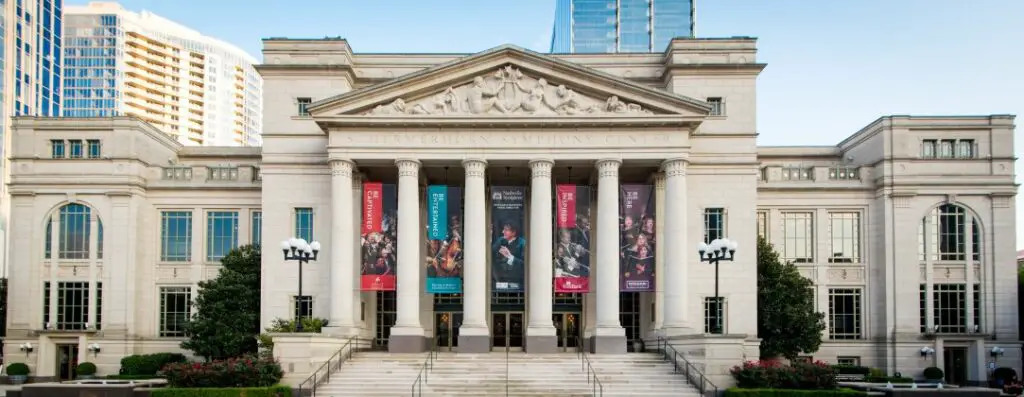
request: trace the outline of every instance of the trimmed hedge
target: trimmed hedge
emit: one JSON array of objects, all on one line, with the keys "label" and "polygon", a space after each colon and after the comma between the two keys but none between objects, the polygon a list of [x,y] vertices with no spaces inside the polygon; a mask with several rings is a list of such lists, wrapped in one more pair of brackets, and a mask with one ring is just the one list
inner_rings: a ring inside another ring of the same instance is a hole
[{"label": "trimmed hedge", "polygon": [[164,368],[167,364],[188,362],[187,358],[182,354],[178,353],[158,353],[154,354],[134,355],[123,357],[121,361],[120,375],[139,376],[137,375],[147,376],[151,376],[155,375]]},{"label": "trimmed hedge", "polygon": [[166,379],[166,377],[161,375],[108,375],[103,378],[114,380],[141,380],[162,379]]},{"label": "trimmed hedge", "polygon": [[864,392],[848,389],[824,390],[800,390],[778,389],[750,389],[730,388],[725,391],[724,396],[727,397],[820,397],[862,397],[868,395]]},{"label": "trimmed hedge", "polygon": [[160,388],[150,390],[151,397],[292,397],[292,392],[290,386],[275,386],[271,387],[251,388]]}]

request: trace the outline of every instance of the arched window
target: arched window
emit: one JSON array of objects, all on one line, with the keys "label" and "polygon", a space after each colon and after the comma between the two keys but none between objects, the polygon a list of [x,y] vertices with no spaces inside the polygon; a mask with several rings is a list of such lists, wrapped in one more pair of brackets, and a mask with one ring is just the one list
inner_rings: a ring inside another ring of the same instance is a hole
[{"label": "arched window", "polygon": [[[919,230],[919,248],[920,260],[930,259],[934,261],[966,261],[967,249],[967,218],[972,218],[971,242],[972,260],[979,261],[981,257],[981,246],[980,242],[981,228],[976,218],[970,216],[966,208],[955,204],[943,204],[934,208],[922,219]],[[930,224],[928,234],[925,235],[925,221]],[[929,247],[927,251],[930,258],[926,257],[925,246]]]},{"label": "arched window", "polygon": [[[91,217],[91,208],[81,204],[74,203],[62,206],[59,210],[59,224],[58,259],[90,259]],[[52,217],[46,221],[45,255],[46,260],[51,258],[51,246],[53,230]],[[97,259],[103,259],[103,223],[97,219],[98,239]]]}]

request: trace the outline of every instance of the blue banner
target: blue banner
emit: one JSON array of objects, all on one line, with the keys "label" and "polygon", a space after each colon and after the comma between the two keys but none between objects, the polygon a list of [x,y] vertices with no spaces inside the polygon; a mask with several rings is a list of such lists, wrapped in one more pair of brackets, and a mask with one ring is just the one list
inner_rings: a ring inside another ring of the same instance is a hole
[{"label": "blue banner", "polygon": [[427,278],[426,289],[428,293],[441,294],[453,294],[462,292],[463,253],[462,248],[462,188],[439,185],[432,185],[427,187],[427,254],[426,258]]}]

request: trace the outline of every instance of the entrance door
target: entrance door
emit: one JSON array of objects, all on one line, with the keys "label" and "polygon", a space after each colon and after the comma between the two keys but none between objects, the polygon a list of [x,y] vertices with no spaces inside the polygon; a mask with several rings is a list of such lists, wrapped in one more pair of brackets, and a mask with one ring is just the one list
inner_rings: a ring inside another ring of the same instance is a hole
[{"label": "entrance door", "polygon": [[944,366],[945,382],[949,384],[958,385],[966,385],[967,375],[967,347],[944,347]]},{"label": "entrance door", "polygon": [[499,350],[509,349],[513,350],[523,350],[524,321],[524,313],[520,312],[492,312],[492,350]]},{"label": "entrance door", "polygon": [[581,317],[579,312],[564,312],[562,313],[553,313],[553,322],[556,330],[557,342],[557,347],[562,351],[575,351],[579,347],[580,327],[580,321]]},{"label": "entrance door", "polygon": [[57,344],[57,358],[56,362],[58,367],[56,371],[61,381],[74,380],[76,376],[76,369],[78,361],[78,344]]},{"label": "entrance door", "polygon": [[438,350],[443,351],[454,351],[458,344],[459,328],[461,327],[463,315],[461,312],[439,312],[435,314],[435,334]]}]

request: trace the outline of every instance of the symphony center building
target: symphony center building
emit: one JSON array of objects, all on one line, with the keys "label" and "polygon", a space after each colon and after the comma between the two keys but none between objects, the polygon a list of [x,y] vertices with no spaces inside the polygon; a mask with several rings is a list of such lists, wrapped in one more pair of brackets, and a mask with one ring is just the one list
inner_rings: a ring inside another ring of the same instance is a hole
[{"label": "symphony center building", "polygon": [[[135,118],[59,119],[16,117],[10,154],[11,234],[7,362],[27,361],[36,376],[69,377],[69,362],[93,361],[103,374],[116,373],[121,356],[178,350],[199,282],[217,276],[222,256],[236,246],[262,243],[262,325],[306,315],[330,320],[324,333],[340,339],[360,335],[393,352],[420,352],[435,344],[445,351],[474,352],[509,349],[540,353],[570,350],[581,344],[594,353],[628,353],[663,336],[699,363],[717,384],[728,384],[728,367],[758,357],[756,246],[760,235],[814,284],[816,303],[826,322],[821,349],[806,356],[834,363],[860,364],[920,378],[923,367],[942,367],[952,383],[986,380],[990,365],[1019,367],[1013,131],[1014,116],[884,116],[831,146],[758,147],[756,123],[756,81],[765,64],[758,62],[755,38],[675,39],[664,53],[547,55],[505,45],[471,55],[354,53],[345,39],[265,39],[263,147],[186,147]],[[300,268],[282,255],[281,241],[320,243],[317,259]],[[736,248],[734,261],[721,261],[719,271],[698,256],[698,243]]]}]

